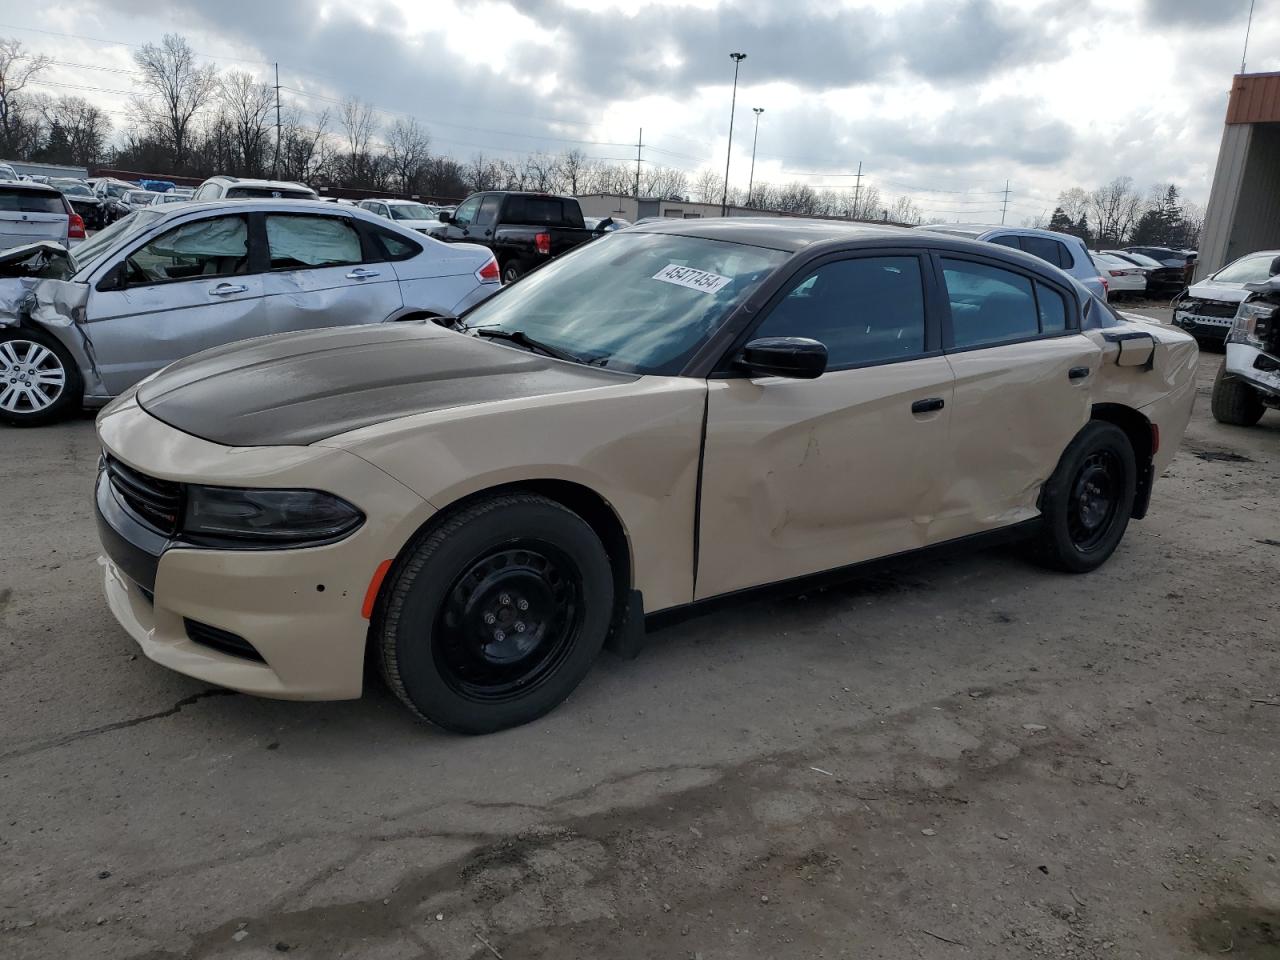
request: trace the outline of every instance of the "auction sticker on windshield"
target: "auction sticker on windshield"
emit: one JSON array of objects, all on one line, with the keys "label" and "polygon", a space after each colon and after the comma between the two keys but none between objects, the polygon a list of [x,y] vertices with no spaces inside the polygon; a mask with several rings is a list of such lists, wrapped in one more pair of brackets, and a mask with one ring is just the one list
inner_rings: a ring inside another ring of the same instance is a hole
[{"label": "auction sticker on windshield", "polygon": [[731,282],[731,278],[675,264],[669,264],[652,277],[653,279],[713,294],[720,290]]}]

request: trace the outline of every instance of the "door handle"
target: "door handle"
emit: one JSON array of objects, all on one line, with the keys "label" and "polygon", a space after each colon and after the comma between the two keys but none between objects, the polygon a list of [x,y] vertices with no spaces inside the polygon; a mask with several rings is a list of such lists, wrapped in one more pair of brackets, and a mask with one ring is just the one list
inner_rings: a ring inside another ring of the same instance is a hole
[{"label": "door handle", "polygon": [[209,295],[214,296],[227,296],[247,292],[248,287],[244,285],[235,285],[227,283],[223,283],[208,290]]},{"label": "door handle", "polygon": [[360,280],[373,278],[379,276],[379,272],[361,268],[357,268],[346,274],[346,279],[351,279]]},{"label": "door handle", "polygon": [[1070,380],[1075,381],[1087,378],[1091,372],[1089,367],[1081,366],[1070,368],[1068,375]]},{"label": "door handle", "polygon": [[914,414],[918,414],[938,411],[944,408],[946,402],[941,398],[935,398],[920,399],[912,403],[910,411]]}]

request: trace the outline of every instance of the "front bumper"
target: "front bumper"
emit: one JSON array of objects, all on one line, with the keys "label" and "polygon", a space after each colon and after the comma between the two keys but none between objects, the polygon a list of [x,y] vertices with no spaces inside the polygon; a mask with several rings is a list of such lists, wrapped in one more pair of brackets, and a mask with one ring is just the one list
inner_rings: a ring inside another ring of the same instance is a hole
[{"label": "front bumper", "polygon": [[1271,398],[1280,400],[1280,357],[1274,356],[1246,343],[1231,343],[1227,345],[1226,358],[1226,372],[1248,383]]},{"label": "front bumper", "polygon": [[[357,504],[366,513],[366,524],[344,540],[327,546],[279,550],[216,550],[187,546],[150,528],[121,503],[101,474],[95,498],[103,550],[104,588],[110,610],[151,660],[187,675],[246,693],[285,699],[346,699],[361,696],[368,621],[361,615],[365,593],[380,562],[392,558],[432,511],[428,504],[382,471],[344,450],[292,447],[228,448],[184,434],[149,416],[131,399],[110,408],[99,421],[99,432],[107,452],[137,470],[168,480],[232,485],[324,488]],[[189,621],[242,639],[261,659],[231,653],[192,638]]]},{"label": "front bumper", "polygon": [[1227,335],[1230,331],[1234,321],[1234,317],[1211,317],[1175,310],[1172,324],[1201,339],[1220,341],[1225,341]]}]

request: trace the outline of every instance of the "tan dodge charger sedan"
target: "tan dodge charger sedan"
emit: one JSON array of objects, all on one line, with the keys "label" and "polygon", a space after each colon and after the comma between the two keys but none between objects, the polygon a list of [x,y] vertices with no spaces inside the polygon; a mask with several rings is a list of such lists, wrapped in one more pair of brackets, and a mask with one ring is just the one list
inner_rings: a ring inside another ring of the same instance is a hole
[{"label": "tan dodge charger sedan", "polygon": [[721,219],[640,225],[597,240],[531,274],[447,326],[427,321],[281,335],[215,349],[174,364],[116,400],[97,420],[103,455],[96,490],[107,602],[150,659],[183,673],[244,692],[283,698],[354,698],[361,694],[368,651],[397,695],[417,714],[450,729],[478,734],[530,721],[554,707],[577,686],[606,642],[633,649],[647,619],[767,585],[800,585],[868,561],[991,535],[1025,534],[1042,562],[1069,572],[1088,572],[1108,559],[1176,450],[1192,410],[1197,354],[1194,339],[1174,329],[1120,317],[1060,270],[1014,249],[917,231],[792,220]]}]

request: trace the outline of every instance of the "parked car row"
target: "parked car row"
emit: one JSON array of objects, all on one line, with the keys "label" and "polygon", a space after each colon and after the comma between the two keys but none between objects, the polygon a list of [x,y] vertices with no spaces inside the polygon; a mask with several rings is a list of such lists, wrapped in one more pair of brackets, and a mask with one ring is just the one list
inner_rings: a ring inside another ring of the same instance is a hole
[{"label": "parked car row", "polygon": [[86,228],[83,216],[75,210],[67,196],[54,187],[29,180],[0,180],[0,251],[21,245],[42,241],[57,243],[67,247],[81,242],[86,236]]}]

